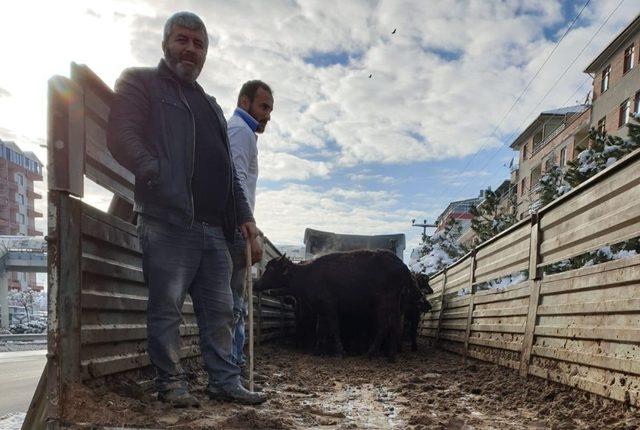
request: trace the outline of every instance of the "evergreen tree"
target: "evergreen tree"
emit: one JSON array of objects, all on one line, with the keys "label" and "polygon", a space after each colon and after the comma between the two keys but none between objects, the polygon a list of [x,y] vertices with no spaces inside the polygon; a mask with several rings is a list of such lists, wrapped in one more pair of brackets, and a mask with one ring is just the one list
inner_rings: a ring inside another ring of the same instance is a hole
[{"label": "evergreen tree", "polygon": [[509,207],[509,211],[500,210],[500,204],[503,194],[488,189],[485,192],[483,201],[476,207],[472,207],[471,212],[473,218],[471,222],[471,226],[477,237],[476,242],[481,243],[487,240],[516,223],[517,219],[516,212],[516,198],[515,193],[508,191]]},{"label": "evergreen tree", "polygon": [[447,223],[442,231],[436,233],[431,236],[423,235],[418,254],[414,260],[409,263],[411,270],[417,273],[423,273],[429,276],[443,269],[456,261],[469,251],[468,249],[457,242],[462,233],[462,225],[456,219],[450,219]]},{"label": "evergreen tree", "polygon": [[556,165],[544,174],[540,181],[541,202],[544,206],[608,167],[629,153],[640,147],[640,125],[628,123],[629,138],[625,140],[616,136],[612,136],[594,129],[590,130],[589,137],[592,142],[592,147],[581,152],[575,159],[568,162],[565,171]]}]

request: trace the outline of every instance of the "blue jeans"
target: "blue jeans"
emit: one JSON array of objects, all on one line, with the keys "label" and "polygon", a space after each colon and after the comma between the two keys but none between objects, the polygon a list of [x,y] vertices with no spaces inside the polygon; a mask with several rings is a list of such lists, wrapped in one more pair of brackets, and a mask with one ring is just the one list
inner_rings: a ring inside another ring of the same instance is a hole
[{"label": "blue jeans", "polygon": [[160,391],[175,389],[186,389],[185,373],[180,364],[180,351],[181,343],[179,327],[183,319],[181,310],[187,293],[191,296],[199,330],[200,349],[210,382],[218,385],[239,384],[240,368],[229,359],[233,341],[233,300],[230,288],[231,263],[226,240],[221,227],[195,222],[191,228],[181,228],[152,217],[141,215],[138,219],[138,230],[143,256],[143,273],[149,292],[147,311],[147,332],[149,357],[156,370],[156,388]]},{"label": "blue jeans", "polygon": [[234,331],[234,342],[231,355],[231,360],[235,363],[240,366],[245,364],[245,358],[243,352],[245,341],[245,317],[247,313],[247,304],[245,300],[245,295],[244,282],[246,275],[246,242],[239,230],[236,233],[234,244],[229,244],[229,251],[231,256],[233,269],[232,268],[231,287],[233,297]]}]

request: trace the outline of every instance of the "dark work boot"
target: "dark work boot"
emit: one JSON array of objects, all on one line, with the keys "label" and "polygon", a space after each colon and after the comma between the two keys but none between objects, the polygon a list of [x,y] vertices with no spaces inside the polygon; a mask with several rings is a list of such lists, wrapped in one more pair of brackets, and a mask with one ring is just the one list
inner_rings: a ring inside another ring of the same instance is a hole
[{"label": "dark work boot", "polygon": [[217,386],[209,386],[207,389],[207,393],[212,400],[221,400],[250,405],[256,405],[265,402],[267,399],[266,395],[263,393],[249,391],[239,384],[231,384],[233,385]]}]

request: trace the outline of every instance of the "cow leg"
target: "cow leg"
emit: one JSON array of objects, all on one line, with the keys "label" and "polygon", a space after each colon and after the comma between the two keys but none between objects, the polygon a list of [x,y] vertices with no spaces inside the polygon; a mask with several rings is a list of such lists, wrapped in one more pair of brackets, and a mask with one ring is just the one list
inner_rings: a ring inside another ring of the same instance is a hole
[{"label": "cow leg", "polygon": [[417,350],[417,336],[419,321],[417,318],[413,318],[410,322],[410,328],[411,346],[411,350],[414,352],[418,351]]},{"label": "cow leg", "polygon": [[322,355],[327,352],[327,336],[328,338],[327,330],[327,326],[326,319],[320,315],[316,315],[315,334],[314,355]]},{"label": "cow leg", "polygon": [[401,333],[397,343],[397,349],[398,353],[402,353],[404,333],[405,327],[405,323],[406,321],[404,313],[401,314],[401,319],[400,323]]},{"label": "cow leg", "polygon": [[395,362],[395,358],[397,351],[397,346],[401,341],[402,330],[401,327],[401,313],[398,307],[394,312],[390,313],[391,320],[389,325],[390,325],[388,332],[389,332],[389,339],[388,358],[389,362]]},{"label": "cow leg", "polygon": [[[383,303],[379,303],[376,307],[376,313],[377,329],[373,340],[368,350],[367,355],[370,359],[379,351],[383,341],[385,337],[389,331],[389,318],[387,306]],[[395,346],[395,342],[393,345]]]},{"label": "cow leg", "polygon": [[335,348],[335,352],[338,357],[343,357],[345,352],[342,343],[340,332],[340,326],[338,314],[335,307],[328,307],[325,322],[326,320],[329,335],[328,338],[333,340]]}]

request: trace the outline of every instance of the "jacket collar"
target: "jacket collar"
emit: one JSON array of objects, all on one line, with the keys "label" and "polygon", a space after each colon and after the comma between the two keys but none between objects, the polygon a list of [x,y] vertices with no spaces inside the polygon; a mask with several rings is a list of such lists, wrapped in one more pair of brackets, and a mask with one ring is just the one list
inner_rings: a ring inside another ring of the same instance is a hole
[{"label": "jacket collar", "polygon": [[234,112],[234,115],[240,117],[251,130],[255,133],[259,124],[251,115],[241,108],[237,107]]},{"label": "jacket collar", "polygon": [[[176,82],[176,84],[188,85],[181,81],[179,77],[172,71],[166,63],[164,58],[160,60],[160,61],[157,67],[158,73],[161,77],[170,79]],[[204,93],[203,89],[197,81],[193,83],[193,86],[199,90]],[[211,96],[215,101],[215,97]]]}]

